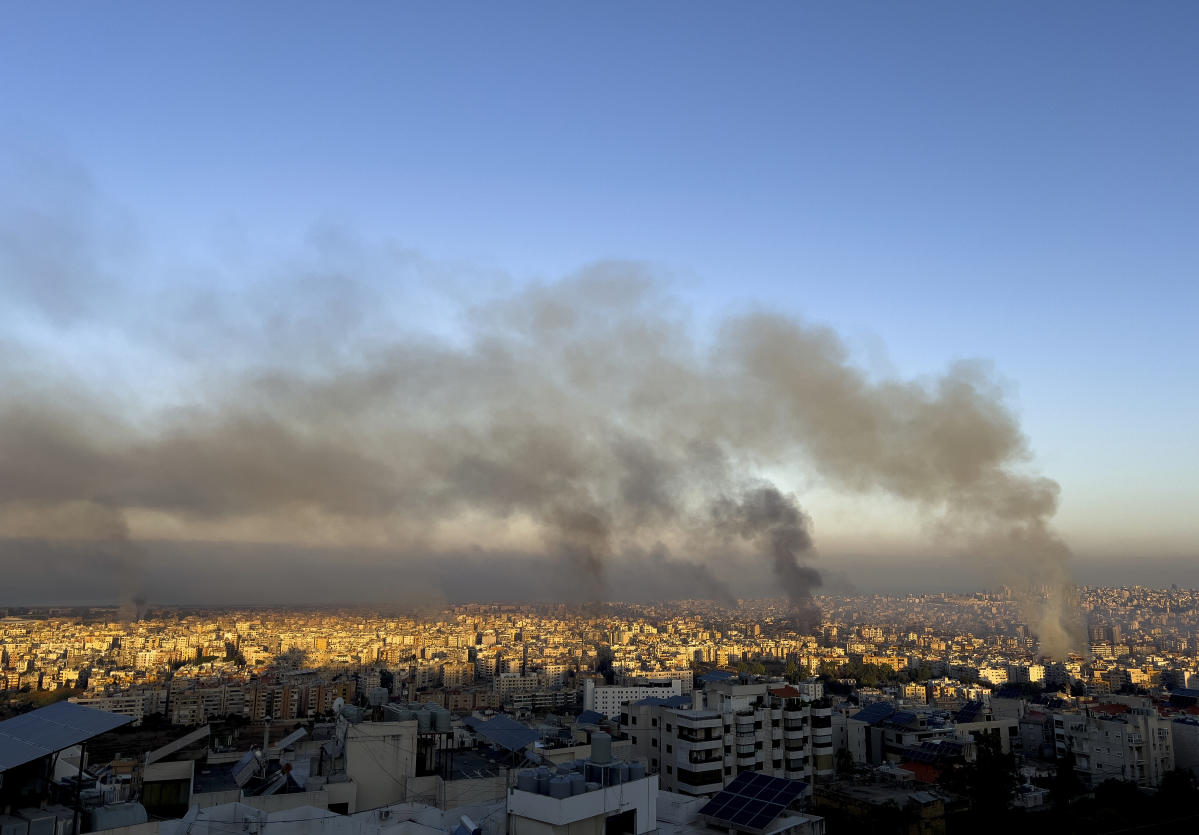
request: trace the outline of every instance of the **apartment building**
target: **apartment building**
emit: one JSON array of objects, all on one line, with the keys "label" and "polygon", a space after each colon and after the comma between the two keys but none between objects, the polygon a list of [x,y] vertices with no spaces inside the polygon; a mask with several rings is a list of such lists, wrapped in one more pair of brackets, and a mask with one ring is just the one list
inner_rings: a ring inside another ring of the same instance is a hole
[{"label": "apartment building", "polygon": [[[813,774],[812,707],[794,687],[773,687],[765,683],[745,685],[725,683],[712,685],[702,694],[705,705],[690,708],[671,705],[667,700],[651,698],[627,705],[621,716],[622,726],[631,739],[634,756],[648,763],[651,773],[657,772],[665,790],[687,795],[707,795],[719,790],[741,772],[754,771],[788,779],[811,780]],[[833,759],[830,718],[826,744],[829,769]]]},{"label": "apartment building", "polygon": [[623,705],[649,698],[663,699],[682,695],[682,681],[675,678],[667,684],[640,684],[627,686],[598,684],[594,679],[586,679],[584,683],[584,709],[596,711],[609,718],[619,717]]},{"label": "apartment building", "polygon": [[1075,758],[1077,772],[1093,786],[1109,778],[1133,782],[1146,787],[1158,787],[1164,774],[1175,767],[1172,721],[1160,716],[1147,698],[1130,704],[1099,704],[1078,712],[1055,712],[1052,716],[1055,746],[1059,757],[1072,750]]}]

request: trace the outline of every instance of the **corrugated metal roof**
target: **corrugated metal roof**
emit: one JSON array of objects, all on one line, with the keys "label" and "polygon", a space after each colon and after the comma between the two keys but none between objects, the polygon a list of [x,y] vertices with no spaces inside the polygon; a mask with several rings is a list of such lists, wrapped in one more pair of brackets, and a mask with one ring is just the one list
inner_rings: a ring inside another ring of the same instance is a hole
[{"label": "corrugated metal roof", "polygon": [[0,771],[4,771],[75,745],[133,721],[131,717],[102,711],[64,701],[0,722]]}]

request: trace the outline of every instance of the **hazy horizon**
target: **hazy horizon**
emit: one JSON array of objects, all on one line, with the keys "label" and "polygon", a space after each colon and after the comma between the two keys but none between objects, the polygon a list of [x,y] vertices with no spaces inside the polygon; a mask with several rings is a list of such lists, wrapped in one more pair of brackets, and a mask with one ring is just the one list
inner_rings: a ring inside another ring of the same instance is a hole
[{"label": "hazy horizon", "polygon": [[682,588],[715,599],[781,592],[803,613],[822,588],[962,590],[1014,585],[1042,642],[1061,648],[1081,636],[1069,589],[1092,578],[1198,586],[1199,341],[1191,320],[1199,298],[1199,118],[1184,103],[1199,66],[1182,17],[1199,24],[1196,6],[1047,8],[1022,3],[969,11],[947,4],[920,16],[894,8],[617,4],[602,12],[534,3],[472,11],[370,5],[359,14],[317,4],[301,16],[269,3],[243,8],[13,9],[0,41],[0,475],[0,604],[103,591],[117,600],[297,599],[511,595],[625,599]]}]

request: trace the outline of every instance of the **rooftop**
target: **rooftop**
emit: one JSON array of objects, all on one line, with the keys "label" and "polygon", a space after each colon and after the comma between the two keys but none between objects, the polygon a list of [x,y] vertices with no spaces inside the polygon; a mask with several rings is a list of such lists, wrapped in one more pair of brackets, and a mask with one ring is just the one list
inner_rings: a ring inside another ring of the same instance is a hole
[{"label": "rooftop", "polygon": [[0,771],[4,771],[75,745],[132,722],[132,717],[102,711],[63,701],[35,710],[0,723]]}]

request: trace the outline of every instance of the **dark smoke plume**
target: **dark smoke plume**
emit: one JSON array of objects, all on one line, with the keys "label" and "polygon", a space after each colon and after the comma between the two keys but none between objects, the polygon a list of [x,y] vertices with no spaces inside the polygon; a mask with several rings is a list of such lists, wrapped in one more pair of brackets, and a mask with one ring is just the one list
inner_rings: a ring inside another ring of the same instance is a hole
[{"label": "dark smoke plume", "polygon": [[712,513],[717,527],[733,532],[761,547],[769,557],[775,578],[794,610],[797,627],[803,631],[811,631],[820,622],[820,613],[812,598],[812,592],[821,585],[821,577],[815,569],[800,562],[810,556],[813,544],[808,528],[808,520],[793,499],[780,493],[773,485],[765,484],[746,490],[737,501],[724,496],[715,502]]},{"label": "dark smoke plume", "polygon": [[[383,282],[357,282],[352,269],[378,276],[435,274],[435,267],[410,255],[317,238],[309,266],[265,282],[240,281],[217,293],[204,284],[106,306],[102,297],[58,311],[56,297],[35,290],[46,275],[65,287],[86,287],[112,253],[88,251],[97,236],[71,228],[82,214],[67,215],[61,231],[44,211],[37,222],[38,248],[0,254],[0,300],[65,339],[88,327],[121,334],[131,354],[154,357],[168,368],[149,389],[113,384],[110,369],[72,365],[29,340],[0,344],[0,537],[152,545],[153,540],[310,545],[408,553],[504,552],[554,556],[584,600],[622,596],[608,585],[613,561],[651,552],[716,599],[731,601],[728,585],[749,547],[808,624],[817,617],[810,595],[819,584],[807,520],[791,497],[762,480],[787,472],[818,477],[846,493],[886,493],[911,503],[939,535],[1017,588],[1045,651],[1057,655],[1080,642],[1070,602],[1069,552],[1050,527],[1058,485],[1024,470],[1030,454],[1018,424],[985,366],[959,363],[936,381],[873,380],[850,362],[846,348],[833,331],[774,314],[729,316],[715,334],[698,334],[651,270],[634,263],[599,263],[561,281],[491,294],[430,334],[408,330],[419,307],[400,318]],[[0,248],[23,240],[21,212],[1,212]],[[131,603],[140,592],[133,555],[123,558]],[[393,294],[411,306],[409,282]]]}]

